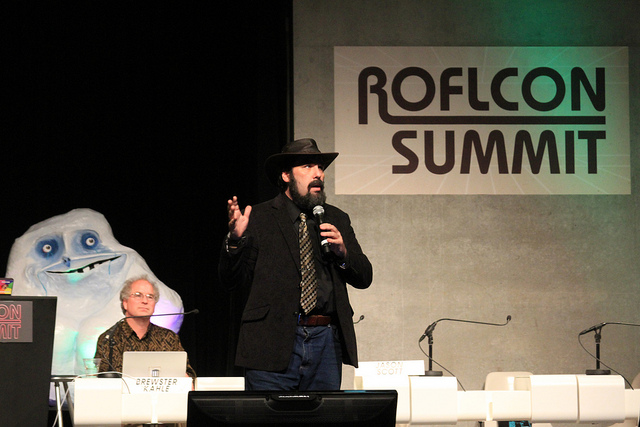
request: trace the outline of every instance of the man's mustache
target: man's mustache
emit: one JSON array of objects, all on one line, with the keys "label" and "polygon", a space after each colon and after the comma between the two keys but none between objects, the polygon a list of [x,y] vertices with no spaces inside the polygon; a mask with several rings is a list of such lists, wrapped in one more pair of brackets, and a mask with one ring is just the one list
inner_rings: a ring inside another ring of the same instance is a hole
[{"label": "man's mustache", "polygon": [[324,188],[324,182],[320,180],[313,180],[308,186],[308,190],[309,190],[313,187],[320,187],[321,190],[325,189]]}]

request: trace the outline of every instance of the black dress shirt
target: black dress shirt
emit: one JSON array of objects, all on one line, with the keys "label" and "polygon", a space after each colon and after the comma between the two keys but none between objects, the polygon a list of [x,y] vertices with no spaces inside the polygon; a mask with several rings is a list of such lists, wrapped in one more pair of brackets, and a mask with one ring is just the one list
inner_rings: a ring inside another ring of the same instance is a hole
[{"label": "black dress shirt", "polygon": [[[320,246],[320,230],[312,213],[305,211],[307,218],[307,225],[311,238],[313,248],[316,273],[318,283],[317,292],[317,302],[315,307],[309,315],[319,314],[324,315],[331,315],[335,311],[335,307],[333,291],[333,285],[331,277],[331,272],[328,266],[328,262],[322,258],[322,254]],[[297,236],[299,232],[300,216],[301,210],[294,202],[287,198],[287,210]]]}]

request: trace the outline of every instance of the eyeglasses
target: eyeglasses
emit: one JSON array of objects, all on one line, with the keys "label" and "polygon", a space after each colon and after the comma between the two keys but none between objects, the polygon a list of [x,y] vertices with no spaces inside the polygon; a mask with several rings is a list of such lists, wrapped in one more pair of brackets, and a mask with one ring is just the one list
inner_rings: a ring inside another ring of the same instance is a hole
[{"label": "eyeglasses", "polygon": [[140,292],[134,292],[136,293],[131,293],[130,296],[137,300],[144,300],[142,299],[154,300],[155,302],[155,295],[153,294],[144,294]]}]

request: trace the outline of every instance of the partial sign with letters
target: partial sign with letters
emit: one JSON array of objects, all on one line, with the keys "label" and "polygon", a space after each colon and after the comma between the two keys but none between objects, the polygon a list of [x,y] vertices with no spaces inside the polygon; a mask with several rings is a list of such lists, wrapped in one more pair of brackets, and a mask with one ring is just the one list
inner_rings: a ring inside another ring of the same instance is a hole
[{"label": "partial sign with letters", "polygon": [[385,361],[359,362],[359,367],[355,369],[355,376],[399,376],[420,375],[424,375],[425,371],[424,360],[407,360],[405,361]]},{"label": "partial sign with letters", "polygon": [[125,384],[122,389],[131,394],[144,393],[187,393],[192,390],[193,380],[189,377],[142,377],[128,378],[124,377]]},{"label": "partial sign with letters", "polygon": [[0,343],[25,343],[33,341],[33,301],[22,301],[0,300]]}]

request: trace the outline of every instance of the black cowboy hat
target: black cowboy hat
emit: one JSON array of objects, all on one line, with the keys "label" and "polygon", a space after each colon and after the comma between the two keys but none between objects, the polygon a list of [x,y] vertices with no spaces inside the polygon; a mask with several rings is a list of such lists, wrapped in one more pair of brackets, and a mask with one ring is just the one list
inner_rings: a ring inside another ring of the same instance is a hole
[{"label": "black cowboy hat", "polygon": [[321,165],[325,168],[329,166],[338,155],[338,152],[323,153],[318,149],[316,141],[308,138],[288,142],[284,147],[281,152],[268,157],[265,163],[265,170],[268,177],[272,183],[277,185],[278,179],[282,171],[289,169],[294,166],[312,163]]}]

